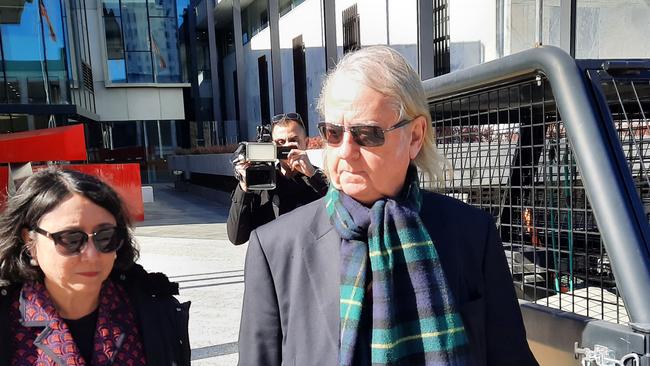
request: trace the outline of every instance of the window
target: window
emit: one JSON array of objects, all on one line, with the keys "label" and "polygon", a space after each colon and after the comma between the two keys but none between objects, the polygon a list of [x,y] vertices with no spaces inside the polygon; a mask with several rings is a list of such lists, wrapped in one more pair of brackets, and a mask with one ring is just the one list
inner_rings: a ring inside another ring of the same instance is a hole
[{"label": "window", "polygon": [[434,63],[434,75],[437,76],[445,74],[450,72],[450,46],[449,23],[449,13],[448,0],[434,0],[433,15],[434,33],[433,37]]},{"label": "window", "polygon": [[176,83],[183,82],[183,73],[180,54],[179,28],[182,24],[184,18],[178,16],[177,6],[188,2],[184,0],[102,0],[103,6],[104,29],[107,59],[108,79],[113,83]]},{"label": "window", "polygon": [[0,68],[0,88],[4,89],[4,98],[0,103],[45,103],[52,104],[67,103],[68,99],[61,99],[61,82],[68,80],[68,75],[62,12],[60,0],[42,0],[32,2],[22,1],[6,2],[0,1]]},{"label": "window", "polygon": [[360,37],[360,18],[357,11],[357,3],[348,8],[343,11],[343,48],[344,54],[361,48]]}]

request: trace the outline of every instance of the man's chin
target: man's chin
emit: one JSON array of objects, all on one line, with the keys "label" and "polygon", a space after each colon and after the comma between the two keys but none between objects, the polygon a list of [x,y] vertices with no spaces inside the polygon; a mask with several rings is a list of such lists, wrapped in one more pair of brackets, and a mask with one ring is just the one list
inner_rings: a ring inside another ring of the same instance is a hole
[{"label": "man's chin", "polygon": [[369,205],[381,197],[375,197],[370,189],[365,185],[345,184],[341,189],[343,192],[357,201],[363,204]]}]

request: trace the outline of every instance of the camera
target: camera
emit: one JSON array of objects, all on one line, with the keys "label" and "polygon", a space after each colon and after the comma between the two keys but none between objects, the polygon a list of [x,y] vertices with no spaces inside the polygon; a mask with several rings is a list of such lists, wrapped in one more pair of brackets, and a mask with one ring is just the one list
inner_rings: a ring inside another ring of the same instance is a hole
[{"label": "camera", "polygon": [[[289,153],[293,147],[288,147],[278,146],[272,141],[270,131],[270,126],[266,125],[261,125],[257,127],[257,142],[241,142],[232,157],[231,162],[233,166],[242,161],[248,161],[252,163],[246,170],[245,182],[249,190],[270,190],[276,188],[276,162],[280,159],[286,159]],[[241,177],[237,176],[240,181]]]}]

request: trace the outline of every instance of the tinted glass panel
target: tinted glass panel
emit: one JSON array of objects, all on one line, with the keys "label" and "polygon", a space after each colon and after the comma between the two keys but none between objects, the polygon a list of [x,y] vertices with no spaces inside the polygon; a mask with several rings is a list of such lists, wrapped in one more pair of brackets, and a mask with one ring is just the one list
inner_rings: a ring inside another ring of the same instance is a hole
[{"label": "tinted glass panel", "polygon": [[179,50],[179,44],[176,29],[176,18],[151,18],[150,21],[151,26],[152,48],[154,60],[154,65],[158,82],[181,82],[181,70]]},{"label": "tinted glass panel", "polygon": [[153,76],[151,58],[151,52],[126,52],[126,63],[127,81],[130,83],[153,83]]},{"label": "tinted glass panel", "polygon": [[178,28],[180,29],[181,26],[183,22],[183,15],[184,11],[188,8],[189,4],[189,0],[176,0],[176,15],[178,19]]},{"label": "tinted glass panel", "polygon": [[150,50],[149,33],[149,28],[147,18],[147,8],[145,0],[131,0],[127,2],[123,0],[122,5],[122,22],[125,50],[128,51],[146,51]]},{"label": "tinted glass panel", "polygon": [[179,40],[179,28],[183,27],[183,14],[187,12],[190,0],[101,0],[108,69],[110,79],[114,82],[141,83],[178,83],[184,80],[184,69],[182,65],[181,53],[183,46]]},{"label": "tinted glass panel", "polygon": [[173,0],[149,0],[149,17],[176,17],[175,1]]},{"label": "tinted glass panel", "polygon": [[[41,102],[45,102],[40,96],[45,94],[44,90],[46,77],[44,71],[44,51],[42,47],[42,30],[40,22],[40,16],[39,1],[31,2],[20,2],[20,6],[0,5],[0,33],[2,37],[2,45],[5,61],[5,70],[9,87],[9,101],[16,103],[26,103],[32,100],[29,92],[36,93],[35,99]],[[35,45],[29,48],[24,45]]]},{"label": "tinted glass panel", "polygon": [[64,103],[68,100],[63,98],[68,94],[62,92],[62,88],[65,84],[65,80],[67,79],[65,53],[65,37],[63,29],[63,23],[60,0],[41,0],[41,4],[40,11],[43,19],[45,51],[47,66],[47,71],[48,79],[55,82],[54,84],[50,83],[50,103]]},{"label": "tinted glass panel", "polygon": [[103,15],[106,16],[121,16],[120,11],[119,0],[103,0]]},{"label": "tinted glass panel", "polygon": [[126,67],[124,59],[119,59],[117,60],[108,60],[108,71],[111,82],[116,83],[122,83],[126,82]]},{"label": "tinted glass panel", "polygon": [[[13,78],[7,77],[7,93],[8,93],[7,97],[8,103],[21,103],[21,100],[24,100],[25,103],[27,102],[27,93],[21,93],[21,87],[18,81]],[[24,99],[22,97],[24,94]]]},{"label": "tinted glass panel", "polygon": [[107,52],[107,56],[109,60],[115,60],[124,58],[122,39],[121,20],[119,17],[108,16],[104,18],[104,22],[106,42]]}]

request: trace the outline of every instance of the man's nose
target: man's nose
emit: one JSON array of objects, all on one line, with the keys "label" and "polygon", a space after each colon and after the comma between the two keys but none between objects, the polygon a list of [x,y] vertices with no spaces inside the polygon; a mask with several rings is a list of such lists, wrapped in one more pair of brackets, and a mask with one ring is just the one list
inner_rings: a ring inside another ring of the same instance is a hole
[{"label": "man's nose", "polygon": [[349,131],[344,131],[342,140],[338,148],[338,154],[340,158],[347,159],[353,159],[358,157],[360,146],[355,142],[351,132]]}]

